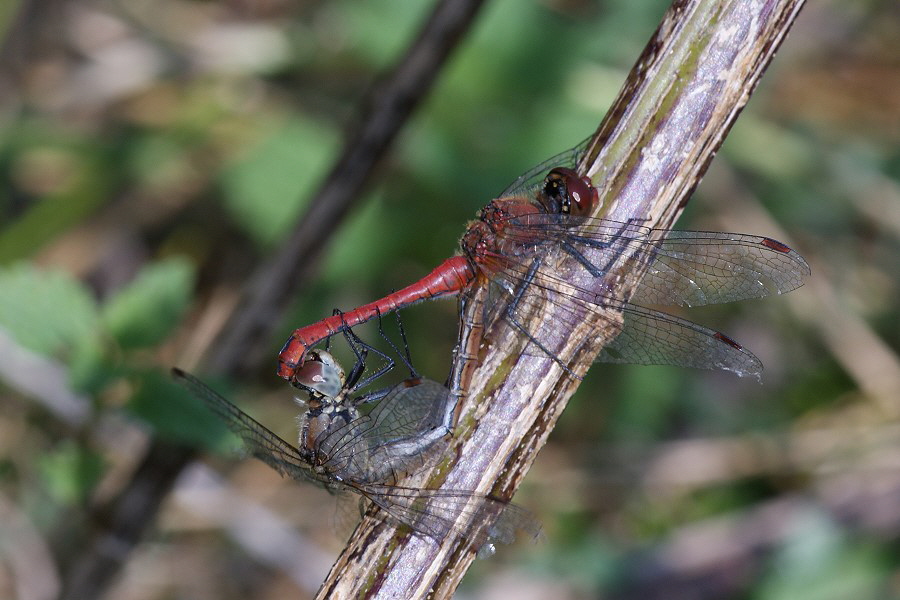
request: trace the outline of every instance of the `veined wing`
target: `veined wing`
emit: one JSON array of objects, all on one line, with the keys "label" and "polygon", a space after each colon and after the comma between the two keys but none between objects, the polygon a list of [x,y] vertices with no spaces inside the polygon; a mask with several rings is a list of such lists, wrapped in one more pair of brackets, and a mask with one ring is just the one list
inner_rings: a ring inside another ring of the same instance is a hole
[{"label": "veined wing", "polygon": [[[375,503],[391,518],[412,528],[416,533],[440,540],[453,533],[464,536],[480,548],[487,548],[493,543],[510,543],[515,537],[516,531],[523,530],[537,538],[540,534],[540,525],[529,511],[501,500],[465,491],[447,490],[432,490],[373,483],[363,483],[351,481],[334,481],[344,489],[351,489]],[[316,475],[310,468],[308,460],[299,451],[193,376],[177,368],[172,370],[173,378],[199,398],[241,438],[253,455],[267,463],[283,475],[326,483],[331,480]]]},{"label": "veined wing", "polygon": [[[500,274],[501,283],[494,288],[504,291],[504,301],[511,301],[506,317],[533,340],[536,332],[528,330],[523,315],[543,310],[552,302],[555,306],[556,322],[559,326],[571,329],[582,323],[590,314],[603,314],[607,310],[623,314],[624,319],[623,330],[596,359],[600,362],[670,365],[688,367],[726,370],[741,376],[759,376],[763,367],[759,359],[724,334],[684,319],[655,310],[630,304],[615,298],[610,293],[574,287],[544,266],[526,269],[517,265],[508,265]],[[530,274],[536,294],[526,294],[514,301],[514,295]]]},{"label": "veined wing", "polygon": [[344,479],[358,482],[381,483],[394,481],[422,466],[440,449],[443,438],[449,433],[454,408],[448,389],[432,380],[417,378],[401,382],[379,401],[369,413],[315,441],[317,450],[328,456],[324,466]]},{"label": "veined wing", "polygon": [[799,254],[784,244],[770,238],[736,233],[685,231],[668,231],[664,240],[650,243],[655,246],[655,258],[639,284],[630,301],[637,303],[665,305],[693,306],[722,303],[786,293],[802,286],[810,272],[809,266]]},{"label": "veined wing", "polygon": [[519,254],[506,257],[508,263],[514,263],[536,253],[558,248],[574,257],[587,272],[597,277],[607,274],[609,269],[623,254],[646,266],[646,272],[630,299],[637,304],[692,306],[730,302],[788,292],[801,286],[810,274],[810,267],[798,253],[782,243],[767,237],[721,232],[654,230],[632,223],[548,214],[531,214],[525,216],[501,221],[498,227],[507,249]]},{"label": "veined wing", "polygon": [[288,443],[195,377],[177,368],[173,368],[172,373],[175,380],[204,402],[209,409],[224,421],[232,432],[239,436],[250,454],[266,463],[282,475],[297,479],[303,479],[319,483],[326,482],[311,469],[309,460],[294,446]]},{"label": "veined wing", "polygon": [[491,545],[495,543],[508,544],[515,540],[517,531],[522,531],[536,540],[541,534],[541,525],[530,511],[511,503],[492,497],[461,490],[439,490],[368,484],[357,488],[360,492],[381,508],[391,519],[409,527],[418,533],[439,541],[452,534],[466,538],[482,553],[492,552]]},{"label": "veined wing", "polygon": [[500,198],[532,192],[541,184],[549,171],[555,167],[565,167],[574,168],[591,141],[591,138],[587,138],[572,148],[551,157],[531,168],[511,182],[497,197]]},{"label": "veined wing", "polygon": [[759,379],[763,368],[761,360],[725,334],[702,326],[696,323],[661,312],[632,305],[625,305],[622,309],[624,316],[624,325],[621,333],[602,349],[595,362],[653,365],[669,365],[683,367],[726,370],[743,377],[752,376]]}]

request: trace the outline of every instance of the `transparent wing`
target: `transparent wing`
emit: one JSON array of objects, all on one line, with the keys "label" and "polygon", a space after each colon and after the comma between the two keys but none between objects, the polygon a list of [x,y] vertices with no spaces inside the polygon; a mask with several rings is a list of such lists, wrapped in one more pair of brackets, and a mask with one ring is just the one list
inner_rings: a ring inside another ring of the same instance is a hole
[{"label": "transparent wing", "polygon": [[172,369],[173,378],[206,404],[209,409],[224,421],[235,434],[240,437],[249,454],[263,461],[284,476],[321,483],[321,479],[311,470],[309,460],[295,447],[288,443],[213,390],[197,378],[179,369]]},{"label": "transparent wing", "polygon": [[527,191],[533,191],[543,180],[551,169],[555,167],[565,167],[574,168],[589,144],[591,138],[587,138],[577,145],[546,160],[528,170],[513,181],[498,197],[517,195]]},{"label": "transparent wing", "polygon": [[542,266],[531,271],[517,264],[511,264],[501,272],[496,290],[502,290],[502,294],[492,290],[491,297],[495,303],[503,296],[503,301],[507,303],[528,275],[532,276],[531,284],[538,293],[534,295],[526,295],[503,309],[507,311],[506,318],[531,338],[537,348],[544,350],[534,339],[535,332],[528,329],[525,315],[544,310],[551,302],[557,307],[556,320],[561,327],[572,328],[582,323],[591,314],[600,314],[607,309],[624,314],[624,325],[622,331],[598,356],[597,361],[648,365],[655,364],[726,370],[741,376],[759,376],[763,367],[759,359],[724,334],[684,319],[648,308],[632,305],[602,293],[577,287]]},{"label": "transparent wing", "polygon": [[434,381],[422,378],[415,378],[399,383],[368,415],[370,425],[367,431],[367,436],[372,442],[374,447],[413,437],[418,437],[427,432],[448,428],[447,415],[453,408],[448,388]]},{"label": "transparent wing", "polygon": [[[520,529],[536,539],[541,533],[540,524],[529,511],[498,499],[465,491],[445,490],[431,490],[374,483],[335,480],[333,483],[362,495],[380,507],[388,517],[413,529],[416,533],[440,540],[453,533],[463,536],[479,547],[512,542]],[[200,399],[240,437],[251,453],[271,466],[281,474],[325,483],[331,480],[318,477],[310,468],[309,461],[299,451],[193,376],[178,369],[173,369],[173,378]],[[392,393],[394,399],[371,420],[392,420],[388,413],[405,399],[421,407],[405,412],[408,434],[414,434],[419,424],[430,421],[434,413],[434,399],[444,387],[424,379],[420,384],[412,385]],[[387,431],[396,428],[384,426]]]},{"label": "transparent wing", "polygon": [[632,297],[633,302],[649,304],[690,306],[723,303],[789,292],[803,285],[810,272],[809,264],[795,251],[772,238],[733,233],[686,231],[669,231],[664,240],[653,242],[655,258]]},{"label": "transparent wing", "polygon": [[486,546],[495,543],[510,543],[515,540],[518,530],[535,539],[541,536],[541,527],[534,515],[522,507],[491,497],[458,490],[434,490],[382,485],[364,485],[358,490],[377,505],[392,519],[411,528],[418,533],[440,541],[452,533],[468,539],[476,548],[487,550]]},{"label": "transparent wing", "polygon": [[628,305],[624,309],[624,326],[621,333],[601,350],[595,362],[640,364],[645,365],[657,364],[730,371],[742,377],[749,376],[759,377],[763,369],[762,361],[724,334],[677,317],[641,307]]},{"label": "transparent wing", "polygon": [[605,273],[620,255],[627,254],[649,266],[631,299],[633,303],[692,306],[730,302],[788,292],[801,286],[810,274],[810,267],[799,254],[787,246],[771,238],[726,232],[680,231],[653,230],[630,223],[556,215],[535,214],[501,222],[500,229],[505,245],[503,250],[514,263],[516,256],[528,255],[551,246],[561,248],[581,262],[586,270],[597,276]]},{"label": "transparent wing", "polygon": [[[759,376],[762,366],[759,360],[725,334],[638,304],[691,306],[734,301],[790,291],[803,284],[810,273],[808,264],[794,250],[770,238],[731,233],[652,230],[636,223],[543,214],[532,214],[497,222],[499,252],[492,254],[478,253],[475,261],[505,294],[492,293],[491,298],[507,301],[527,284],[544,289],[543,301],[560,303],[569,326],[580,323],[587,313],[610,308],[624,313],[625,328],[615,341],[598,356],[598,361],[643,364],[662,364],[727,370],[742,376]],[[647,274],[638,282],[628,303],[615,298],[612,286],[642,269]],[[511,318],[534,342],[533,334],[516,314],[537,309],[534,299],[513,302]],[[551,271],[547,266],[562,254],[575,258],[575,266],[564,272]],[[610,270],[624,255],[628,262],[614,277]]]},{"label": "transparent wing", "polygon": [[316,441],[317,450],[328,456],[325,468],[340,475],[344,479],[360,482],[383,482],[394,481],[426,464],[444,446],[440,443],[450,431],[453,407],[448,389],[432,380],[414,378],[400,383],[378,402],[368,414]]}]

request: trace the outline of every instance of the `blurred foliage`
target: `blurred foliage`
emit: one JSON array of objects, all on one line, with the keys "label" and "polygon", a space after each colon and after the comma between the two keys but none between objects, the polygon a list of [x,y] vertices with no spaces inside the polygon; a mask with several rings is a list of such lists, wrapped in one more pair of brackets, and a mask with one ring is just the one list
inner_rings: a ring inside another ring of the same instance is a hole
[{"label": "blurred foliage", "polygon": [[333,128],[329,129],[311,121],[295,118],[280,125],[279,129],[253,149],[237,163],[223,173],[222,184],[226,205],[232,216],[260,244],[270,246],[283,239],[292,227],[302,203],[312,192],[316,179],[328,165],[333,152],[325,152],[335,148],[336,136]]},{"label": "blurred foliage", "polygon": [[162,342],[170,333],[171,325],[178,322],[189,304],[192,285],[192,266],[182,259],[167,259],[142,268],[132,281],[107,301],[104,306],[103,321],[117,344],[124,350],[137,347],[150,346]]},{"label": "blurred foliage", "polygon": [[191,394],[181,387],[175,386],[166,373],[154,371],[142,374],[139,387],[134,393],[128,405],[130,414],[141,419],[153,428],[154,432],[167,440],[184,444],[193,444],[208,450],[224,452],[237,447],[226,426],[220,419],[212,418],[202,401]]},{"label": "blurred foliage", "polygon": [[82,504],[89,499],[103,472],[103,463],[100,456],[84,447],[76,445],[72,440],[66,440],[55,449],[39,457],[38,467],[47,490],[55,501],[65,504]]},{"label": "blurred foliage", "polygon": [[[361,97],[406,46],[431,2],[315,1],[57,1],[17,3],[25,18],[0,8],[5,41],[0,70],[0,330],[12,343],[0,345],[0,495],[48,538],[85,502],[108,499],[128,477],[149,431],[212,448],[221,442],[221,428],[166,378],[171,364],[191,365],[259,262],[277,250],[334,159]],[[740,582],[741,598],[899,598],[897,424],[900,281],[900,152],[900,14],[890,2],[848,1],[810,3],[730,135],[679,226],[698,229],[735,229],[791,241],[813,264],[814,282],[788,297],[689,311],[684,315],[723,330],[759,355],[767,367],[762,385],[723,374],[643,367],[596,366],[572,401],[516,499],[543,519],[549,537],[542,545],[503,549],[495,559],[477,564],[459,592],[463,598],[487,594],[511,571],[549,598],[642,597],[654,573],[764,537],[745,571],[719,572]],[[292,328],[406,285],[452,253],[468,219],[521,171],[591,135],[669,2],[660,0],[490,1],[424,105],[401,135],[348,222],[338,229],[312,282],[301,292],[262,355],[246,355],[255,377],[233,383],[230,397],[255,396],[254,413],[289,440],[296,410],[272,372],[276,353]],[[169,507],[152,542],[166,552],[139,553],[112,597],[174,598],[194,586],[217,590],[216,597],[278,597],[289,575],[246,566],[240,583],[225,583],[213,565],[234,561],[209,522]],[[337,545],[307,487],[279,481],[261,464],[244,462],[231,479],[243,493],[281,512],[295,528],[335,552]],[[413,307],[403,314],[416,367],[431,379],[445,378],[456,333],[456,304],[446,301]],[[61,388],[91,409],[87,423],[68,423],[54,416],[55,394]],[[779,502],[800,503],[802,509],[768,522],[759,514]],[[701,533],[730,524],[739,533],[690,547]],[[844,506],[840,490],[876,505]],[[177,569],[150,586],[154,569]]]},{"label": "blurred foliage", "polygon": [[98,321],[97,306],[88,289],[80,282],[63,272],[40,271],[30,265],[19,263],[0,271],[0,306],[2,310],[0,321],[5,330],[24,346],[41,354],[50,355],[88,343],[94,338]]}]

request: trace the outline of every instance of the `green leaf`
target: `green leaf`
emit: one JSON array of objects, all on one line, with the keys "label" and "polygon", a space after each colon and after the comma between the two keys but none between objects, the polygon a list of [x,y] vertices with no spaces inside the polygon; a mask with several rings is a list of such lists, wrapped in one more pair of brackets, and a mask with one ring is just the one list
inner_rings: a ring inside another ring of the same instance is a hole
[{"label": "green leaf", "polygon": [[[28,210],[0,232],[0,264],[8,264],[33,255],[37,250],[89,216],[109,198],[109,190],[114,186],[115,176],[110,164],[114,157],[102,148],[90,143],[68,142],[56,138],[43,144],[37,143],[24,154],[38,155],[40,160],[50,159],[53,163],[62,165],[61,170],[66,173],[65,184],[59,188],[42,196],[38,202],[31,203]],[[45,131],[31,131],[28,127],[13,134],[41,136]]]},{"label": "green leaf", "polygon": [[131,283],[117,294],[103,309],[103,319],[111,334],[123,348],[150,346],[164,339],[179,321],[190,300],[193,283],[193,270],[190,263],[180,258],[171,258],[145,267]]},{"label": "green leaf", "polygon": [[38,468],[48,492],[58,501],[67,504],[79,504],[85,502],[102,476],[104,469],[104,461],[99,455],[84,447],[78,445],[73,441],[69,440],[64,442],[53,452],[40,458]]},{"label": "green leaf", "polygon": [[226,199],[226,206],[238,224],[260,243],[269,245],[281,239],[291,227],[304,202],[322,176],[337,146],[337,137],[334,131],[312,121],[296,118],[284,124],[258,146],[241,162],[225,172],[222,181]]},{"label": "green leaf", "polygon": [[806,513],[792,515],[787,535],[782,547],[773,557],[770,572],[760,580],[754,597],[764,600],[785,600],[799,598],[806,600],[840,600],[848,598],[881,598],[894,597],[885,595],[884,581],[892,575],[891,561],[873,544],[859,537],[848,536],[830,516],[812,509]]},{"label": "green leaf", "polygon": [[0,268],[0,326],[15,338],[21,345],[41,354],[52,355],[63,353],[68,356],[77,348],[94,343],[97,338],[98,312],[94,299],[83,284],[64,272],[56,271],[43,271],[24,263],[19,263],[6,268]]},{"label": "green leaf", "polygon": [[202,401],[177,384],[168,376],[158,372],[150,372],[141,376],[137,388],[128,405],[129,412],[150,424],[161,437],[176,442],[217,451],[223,451],[234,446],[234,437],[223,422],[206,407]]}]

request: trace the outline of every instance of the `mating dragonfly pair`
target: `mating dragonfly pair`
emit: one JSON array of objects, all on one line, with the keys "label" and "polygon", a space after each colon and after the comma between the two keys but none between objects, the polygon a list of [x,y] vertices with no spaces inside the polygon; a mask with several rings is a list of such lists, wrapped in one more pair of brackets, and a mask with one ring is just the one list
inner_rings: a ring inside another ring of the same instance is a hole
[{"label": "mating dragonfly pair", "polygon": [[[172,376],[201,400],[239,436],[248,451],[286,477],[313,482],[333,492],[354,492],[376,504],[390,519],[430,538],[441,539],[454,532],[468,539],[482,555],[493,553],[494,543],[510,543],[520,529],[537,538],[541,527],[528,511],[499,499],[463,490],[427,489],[397,485],[402,478],[441,458],[451,429],[455,404],[446,386],[422,377],[414,370],[399,315],[398,324],[404,348],[402,354],[379,324],[379,332],[408,369],[410,376],[393,387],[357,394],[394,367],[393,358],[362,341],[350,328],[343,330],[347,342],[357,359],[348,376],[333,356],[325,350],[312,349],[295,379],[295,386],[306,394],[306,410],[298,417],[299,444],[290,444],[193,376],[175,368]],[[387,364],[373,373],[365,375],[368,352],[377,353]]]},{"label": "mating dragonfly pair", "polygon": [[[411,454],[430,455],[439,448],[438,438],[452,427],[449,394],[435,383],[413,377],[417,383],[387,391],[367,416],[355,412],[358,405],[377,398],[348,399],[358,386],[352,375],[338,392],[336,384],[315,390],[310,385],[310,372],[336,380],[340,379],[314,345],[343,331],[357,348],[365,347],[348,328],[422,300],[465,293],[479,286],[489,286],[487,313],[503,316],[529,343],[567,368],[565,363],[541,345],[536,332],[529,329],[525,316],[547,302],[558,304],[562,316],[555,324],[570,330],[591,313],[602,320],[611,308],[625,318],[621,333],[601,351],[597,361],[645,364],[664,364],[731,371],[740,376],[760,376],[762,362],[727,335],[647,306],[694,306],[728,302],[788,292],[802,285],[811,270],[802,257],[786,245],[767,237],[729,233],[654,230],[631,221],[625,223],[591,217],[600,203],[598,191],[575,168],[587,145],[582,144],[529,170],[483,209],[461,239],[461,254],[447,259],[424,278],[384,298],[295,330],[280,353],[278,374],[299,388],[306,389],[343,424],[332,430],[309,411],[302,417],[299,449],[289,445],[188,376],[180,379],[202,396],[240,435],[255,454],[285,475],[310,477],[321,483],[346,487],[363,494],[399,521],[428,536],[441,538],[450,532],[457,517],[467,510],[473,524],[489,513],[502,515],[494,530],[463,527],[464,535],[481,535],[477,542],[504,541],[516,526],[532,527],[522,511],[493,499],[463,491],[449,492],[391,487],[395,473],[376,469],[371,457],[379,455],[389,471],[409,472]],[[396,443],[381,432],[394,417],[408,420]],[[573,266],[564,272],[550,267],[567,258]],[[634,290],[626,297],[616,287],[626,281]]]}]

